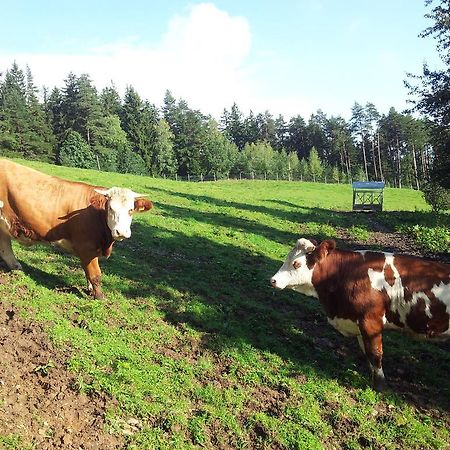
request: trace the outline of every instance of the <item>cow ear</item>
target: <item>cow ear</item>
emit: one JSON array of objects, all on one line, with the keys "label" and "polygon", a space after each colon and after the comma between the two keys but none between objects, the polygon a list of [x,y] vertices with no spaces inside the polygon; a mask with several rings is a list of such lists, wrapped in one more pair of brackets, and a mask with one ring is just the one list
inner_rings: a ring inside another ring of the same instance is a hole
[{"label": "cow ear", "polygon": [[321,243],[318,248],[318,259],[319,261],[324,258],[328,256],[329,253],[333,251],[336,247],[336,242],[333,240],[326,240],[322,242]]},{"label": "cow ear", "polygon": [[315,250],[316,246],[310,241],[309,240],[304,238],[300,238],[297,242],[297,249],[300,250],[304,251],[307,253],[311,253]]},{"label": "cow ear", "polygon": [[152,202],[149,200],[141,198],[134,200],[134,211],[139,212],[144,212],[150,210],[153,206]]}]

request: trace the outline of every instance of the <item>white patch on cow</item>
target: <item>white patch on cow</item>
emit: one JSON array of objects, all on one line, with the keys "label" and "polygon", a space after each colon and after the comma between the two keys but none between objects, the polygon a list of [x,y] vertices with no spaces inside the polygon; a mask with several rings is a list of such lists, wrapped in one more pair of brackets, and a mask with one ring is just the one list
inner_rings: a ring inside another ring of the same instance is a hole
[{"label": "white patch on cow", "polygon": [[11,243],[11,237],[9,231],[9,225],[6,219],[2,216],[0,216],[0,256],[6,264],[10,270],[22,270],[22,266],[16,258],[12,250]]},{"label": "white patch on cow", "polygon": [[[380,291],[385,290],[391,301],[390,308],[394,313],[398,313],[401,323],[406,324],[406,317],[409,313],[411,309],[417,302],[412,301],[407,303],[404,296],[404,289],[400,275],[394,264],[394,257],[392,253],[384,253],[385,257],[385,263],[381,272],[376,271],[371,268],[368,271],[368,276],[370,280],[372,288]],[[391,267],[394,277],[394,284],[391,286],[386,280],[384,273],[387,266]]]},{"label": "white patch on cow", "polygon": [[354,336],[360,336],[360,331],[357,320],[356,322],[349,319],[345,319],[336,317],[332,318],[334,319],[328,318],[328,322],[338,331],[343,335],[347,337]]},{"label": "white patch on cow", "polygon": [[372,288],[381,291],[384,289],[385,281],[384,273],[383,271],[379,272],[374,270],[370,267],[368,270],[368,276],[370,280]]},{"label": "white patch on cow", "polygon": [[[309,240],[303,238],[298,241],[296,246],[290,251],[285,261],[276,274],[272,277],[271,282],[272,286],[281,289],[289,288],[306,295],[318,298],[318,295],[312,283],[312,276],[314,268],[310,269],[307,267],[306,258],[307,253],[313,251],[315,247]],[[293,267],[295,262],[298,267],[297,268]]]},{"label": "white patch on cow", "polygon": [[[431,291],[434,295],[439,301],[443,302],[446,307],[446,312],[450,317],[450,283],[444,284],[446,283],[442,282],[438,285],[434,285]],[[444,337],[450,336],[450,318],[449,323],[447,330],[440,336],[446,338]]]},{"label": "white patch on cow", "polygon": [[9,222],[8,221],[4,216],[0,214],[0,228],[4,230],[5,232],[9,234],[10,226]]},{"label": "white patch on cow", "polygon": [[138,194],[126,188],[113,187],[107,190],[95,190],[100,194],[104,195],[108,198],[107,219],[108,228],[110,228],[113,239],[120,240],[131,237],[131,229],[132,215],[134,211],[134,202],[136,198],[143,197],[145,196],[142,194]]},{"label": "white patch on cow", "polygon": [[442,282],[438,285],[434,285],[431,291],[437,299],[441,301],[445,304],[446,308],[446,312],[450,315],[450,283],[446,284],[445,283],[441,281]]}]

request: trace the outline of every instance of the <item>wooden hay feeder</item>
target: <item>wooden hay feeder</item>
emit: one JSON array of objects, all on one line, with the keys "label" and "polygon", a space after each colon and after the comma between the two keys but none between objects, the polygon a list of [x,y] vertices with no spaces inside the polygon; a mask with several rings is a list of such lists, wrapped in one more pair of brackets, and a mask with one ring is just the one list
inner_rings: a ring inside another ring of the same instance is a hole
[{"label": "wooden hay feeder", "polygon": [[353,192],[353,211],[382,211],[385,182],[352,182]]}]

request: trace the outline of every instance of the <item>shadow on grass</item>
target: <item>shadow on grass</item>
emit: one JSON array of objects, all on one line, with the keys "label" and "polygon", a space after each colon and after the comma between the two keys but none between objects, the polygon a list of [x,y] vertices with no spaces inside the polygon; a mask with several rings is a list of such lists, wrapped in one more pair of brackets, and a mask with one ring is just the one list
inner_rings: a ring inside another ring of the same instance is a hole
[{"label": "shadow on grass", "polygon": [[[340,384],[352,387],[366,387],[369,383],[368,370],[355,339],[345,339],[330,327],[320,306],[315,300],[293,292],[275,291],[269,285],[269,279],[279,268],[281,261],[272,259],[258,251],[218,243],[206,238],[149,226],[138,221],[133,224],[132,238],[117,245],[110,260],[101,264],[105,271],[131,280],[134,287],[123,289],[123,294],[132,300],[151,295],[158,299],[158,308],[165,313],[166,320],[176,325],[183,323],[207,333],[208,338],[203,345],[217,352],[233,347],[238,349],[247,344],[278,355],[292,364],[293,376],[314,372],[326,378],[337,379]],[[386,374],[394,383],[395,390],[412,402],[421,406],[436,406],[450,411],[450,388],[448,378],[450,370],[450,358],[444,345],[414,343],[399,335],[386,338],[384,365]],[[275,200],[267,202],[295,209],[285,210],[237,202],[230,202],[209,197],[159,190],[194,201],[262,213],[278,219],[299,223],[312,221],[335,226],[350,226],[358,220],[365,221],[364,217],[318,208],[310,209]],[[169,218],[188,218],[215,226],[228,227],[240,233],[252,233],[291,246],[300,235],[279,230],[252,220],[230,216],[225,213],[201,211],[169,204],[157,205]],[[48,288],[55,289],[64,285],[63,279],[55,275],[47,274],[36,267],[25,265],[25,271]],[[425,393],[419,399],[408,396],[411,389]],[[363,375],[366,383],[353,375],[354,370]],[[321,240],[330,236],[303,235]]]},{"label": "shadow on grass", "polygon": [[[65,293],[70,293],[75,295],[79,298],[84,298],[89,295],[87,289],[81,289],[75,286],[69,286],[66,279],[62,276],[55,275],[44,271],[33,265],[28,264],[22,261],[21,263],[23,268],[24,272],[37,282],[49,289]],[[65,255],[64,258],[76,258],[73,256],[69,255]],[[83,272],[81,266],[80,267],[81,274]],[[68,265],[71,263],[68,261]]]},{"label": "shadow on grass", "polygon": [[[279,355],[283,360],[292,362],[297,375],[314,372],[350,387],[366,387],[370,382],[367,366],[355,339],[344,338],[331,328],[320,305],[314,300],[291,291],[283,292],[273,290],[269,285],[269,278],[279,269],[280,262],[242,248],[219,244],[200,236],[192,237],[180,232],[171,232],[171,236],[157,237],[157,230],[136,222],[132,241],[128,241],[120,250],[125,257],[116,260],[108,270],[126,275],[136,282],[137,287],[123,293],[130,298],[152,295],[159,299],[158,308],[165,313],[166,320],[176,325],[183,323],[207,333],[209,337],[203,345],[217,352],[232,347],[239,348],[243,343]],[[426,344],[414,342],[397,333],[386,339],[384,364],[386,376],[393,381],[394,390],[415,404],[428,407],[435,406],[450,411],[448,372],[450,368],[450,360],[446,344]],[[410,397],[411,386],[417,392],[423,392],[422,396]],[[365,378],[364,384],[354,373],[354,369]],[[173,296],[173,290],[183,294]]]}]

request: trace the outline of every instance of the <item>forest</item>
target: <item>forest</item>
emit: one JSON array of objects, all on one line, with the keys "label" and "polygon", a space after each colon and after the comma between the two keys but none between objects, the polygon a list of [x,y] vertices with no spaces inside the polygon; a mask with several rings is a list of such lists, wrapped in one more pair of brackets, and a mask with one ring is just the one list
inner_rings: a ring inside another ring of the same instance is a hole
[{"label": "forest", "polygon": [[341,117],[329,117],[320,110],[306,120],[299,115],[285,120],[284,116],[273,117],[270,112],[244,114],[236,103],[224,110],[219,122],[199,111],[191,109],[185,100],[174,98],[170,91],[166,91],[163,105],[159,107],[142,98],[132,86],[128,86],[122,99],[114,85],[98,91],[88,74],[68,74],[61,89],[38,89],[35,85],[30,67],[21,68],[14,62],[4,73],[0,80],[0,147],[4,155],[51,162],[68,166],[165,177],[198,177],[204,179],[216,179],[229,177],[287,179],[333,182],[348,182],[352,180],[381,180],[392,186],[399,187],[406,186],[420,189],[421,180],[427,179],[433,154],[426,122],[391,108],[387,114],[380,114],[372,103],[364,105],[355,102],[351,110],[351,119],[347,121]]},{"label": "forest", "polygon": [[88,74],[68,74],[62,87],[38,88],[34,82],[31,69],[12,62],[10,67],[0,67],[0,150],[2,155],[50,162],[67,166],[172,178],[195,179],[245,178],[278,179],[343,183],[359,180],[380,180],[393,187],[410,187],[434,193],[437,189],[446,191],[446,207],[450,206],[450,137],[449,133],[450,113],[450,0],[425,0],[425,4],[433,7],[426,17],[433,21],[433,25],[423,31],[420,36],[435,39],[437,52],[443,64],[443,69],[433,70],[424,63],[422,74],[406,74],[405,95],[411,105],[410,111],[378,111],[373,103],[353,103],[349,120],[328,115],[320,109],[306,119],[298,115],[289,118],[273,116],[270,111],[244,113],[235,102],[217,119],[191,108],[185,100],[175,98],[168,89],[160,106],[143,97],[129,84],[122,97],[113,83],[99,91]]}]

